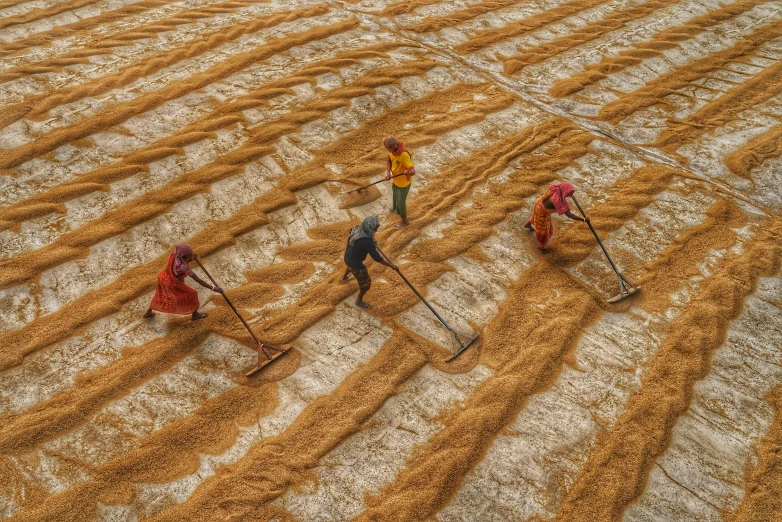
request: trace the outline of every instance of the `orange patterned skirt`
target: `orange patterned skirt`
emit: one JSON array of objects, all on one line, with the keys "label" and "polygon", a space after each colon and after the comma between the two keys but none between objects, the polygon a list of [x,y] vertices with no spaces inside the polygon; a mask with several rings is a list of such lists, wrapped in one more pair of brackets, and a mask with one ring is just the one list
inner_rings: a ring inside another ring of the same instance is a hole
[{"label": "orange patterned skirt", "polygon": [[544,250],[554,233],[553,225],[551,215],[557,211],[553,209],[547,209],[544,204],[544,200],[549,194],[547,193],[536,201],[534,207],[533,214],[530,220],[532,223],[539,249]]}]

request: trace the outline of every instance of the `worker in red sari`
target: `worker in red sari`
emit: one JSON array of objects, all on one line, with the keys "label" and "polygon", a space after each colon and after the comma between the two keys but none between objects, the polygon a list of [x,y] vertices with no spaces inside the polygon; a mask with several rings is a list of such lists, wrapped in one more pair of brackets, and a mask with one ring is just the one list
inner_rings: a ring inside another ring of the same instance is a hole
[{"label": "worker in red sari", "polygon": [[224,293],[220,287],[207,283],[200,278],[193,272],[188,263],[195,260],[197,256],[186,242],[176,245],[175,250],[169,257],[166,268],[159,274],[156,292],[144,317],[149,318],[153,316],[155,311],[173,314],[192,314],[192,321],[204,318],[208,315],[197,311],[200,306],[198,292],[184,284],[185,277],[189,276],[201,285],[219,293]]},{"label": "worker in red sari", "polygon": [[535,204],[533,209],[533,213],[525,227],[534,230],[540,252],[547,252],[546,248],[554,232],[551,216],[555,212],[561,215],[565,215],[571,219],[584,222],[589,223],[589,217],[582,218],[572,213],[566,199],[574,194],[575,190],[573,186],[568,182],[563,182],[552,185],[545,194],[538,199]]}]

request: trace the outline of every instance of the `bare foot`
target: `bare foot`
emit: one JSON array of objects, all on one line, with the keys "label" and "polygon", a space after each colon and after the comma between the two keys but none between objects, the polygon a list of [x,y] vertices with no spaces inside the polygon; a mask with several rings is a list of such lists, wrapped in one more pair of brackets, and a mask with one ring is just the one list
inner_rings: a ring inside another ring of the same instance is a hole
[{"label": "bare foot", "polygon": [[341,280],[343,282],[347,282],[351,279],[352,275],[353,274],[349,273],[348,274],[342,277]]},{"label": "bare foot", "polygon": [[549,251],[546,249],[539,249],[541,253],[546,253]]},{"label": "bare foot", "polygon": [[146,318],[150,318],[154,316],[155,315],[153,310],[152,309],[148,309],[144,315],[141,317]]},{"label": "bare foot", "polygon": [[209,315],[206,313],[193,312],[191,320],[195,321],[206,317]]},{"label": "bare foot", "polygon": [[365,308],[365,309],[370,307],[370,304],[366,302],[357,300],[355,303],[357,307]]},{"label": "bare foot", "polygon": [[531,230],[533,229],[532,223],[531,222],[527,222],[523,227]]},{"label": "bare foot", "polygon": [[401,228],[409,225],[409,223],[407,219],[404,219],[398,222],[393,225],[396,228]]}]

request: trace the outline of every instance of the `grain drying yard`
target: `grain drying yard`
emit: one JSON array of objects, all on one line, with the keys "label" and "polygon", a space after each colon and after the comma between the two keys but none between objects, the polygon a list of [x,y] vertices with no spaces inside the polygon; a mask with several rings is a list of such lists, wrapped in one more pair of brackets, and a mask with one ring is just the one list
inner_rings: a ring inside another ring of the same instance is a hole
[{"label": "grain drying yard", "polygon": [[[779,521],[782,504],[782,3],[762,0],[362,0],[0,0],[0,517],[15,521],[558,521]],[[263,340],[293,348],[253,378],[243,377],[256,360],[252,340],[220,296],[198,287],[208,318],[197,323],[178,315],[141,319],[173,245],[187,240]],[[455,328],[481,332],[480,342],[450,364],[448,334],[393,271],[373,263],[369,310],[355,308],[356,282],[340,283],[348,229],[373,213],[382,217],[377,241]],[[543,256],[524,226],[536,198],[558,180],[568,180],[618,265],[643,291],[614,305],[604,300],[617,292],[617,281],[586,225],[556,217],[553,247]],[[411,226],[395,230],[388,185],[350,207],[341,193],[382,176],[385,163],[382,138],[395,133],[412,151],[418,172],[408,202]]]}]

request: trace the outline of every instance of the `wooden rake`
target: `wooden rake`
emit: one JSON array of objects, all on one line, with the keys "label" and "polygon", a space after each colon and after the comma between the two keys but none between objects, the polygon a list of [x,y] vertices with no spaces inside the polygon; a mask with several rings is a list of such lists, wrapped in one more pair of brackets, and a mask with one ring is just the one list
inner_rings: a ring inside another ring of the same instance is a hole
[{"label": "wooden rake", "polygon": [[[451,327],[430,304],[401,272],[397,268],[397,273],[436,317],[439,321],[450,333],[457,346],[454,351],[454,355],[444,361],[449,363],[458,357],[472,345],[481,333],[469,335],[458,332]],[[379,246],[375,243],[376,248],[386,261],[393,264],[389,257],[381,250]]]},{"label": "wooden rake", "polygon": [[[359,192],[372,186],[383,182],[388,180],[384,178],[377,181],[371,183],[348,191],[342,194],[344,196],[358,192]],[[403,175],[406,173],[402,173],[393,176],[389,179],[392,179]]]},{"label": "wooden rake", "polygon": [[[249,377],[261,370],[261,369],[287,352],[287,350],[279,347],[261,342],[253,332],[248,324],[244,319],[225,293],[222,293],[223,297],[248,331],[258,346],[258,358],[256,367],[244,375]],[[220,286],[202,264],[200,260],[196,257],[196,261],[199,266],[215,286]],[[266,350],[268,349],[274,352],[270,355]]]},{"label": "wooden rake", "polygon": [[[603,252],[618,278],[619,282],[620,293],[606,301],[610,303],[615,303],[635,293],[640,290],[640,287],[635,285],[629,281],[620,273],[597,234],[591,223],[587,223]],[[582,216],[586,219],[586,215],[580,206],[575,197],[571,196]]]}]

